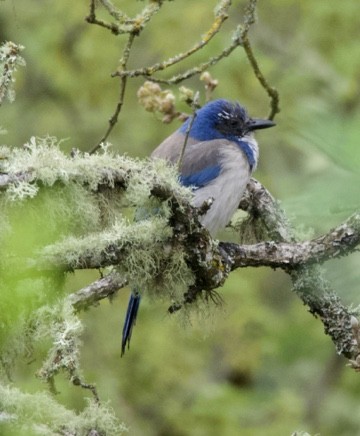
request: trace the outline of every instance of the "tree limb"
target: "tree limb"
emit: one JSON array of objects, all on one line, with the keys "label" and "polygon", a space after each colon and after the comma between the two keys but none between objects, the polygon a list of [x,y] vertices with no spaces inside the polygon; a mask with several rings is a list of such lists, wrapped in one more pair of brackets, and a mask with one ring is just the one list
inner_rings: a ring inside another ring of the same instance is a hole
[{"label": "tree limb", "polygon": [[[329,282],[323,277],[323,273],[317,264],[284,269],[289,275],[293,284],[293,290],[309,309],[315,317],[319,317],[323,324],[325,333],[329,335],[334,343],[338,353],[350,359],[350,364],[356,371],[360,366],[360,338],[354,325],[360,325],[355,317],[359,314],[342,304],[340,298],[336,295]],[[249,184],[246,193],[239,206],[251,214],[261,217],[270,234],[278,236],[280,241],[295,240],[292,229],[278,203],[260,183],[252,179]],[[353,216],[358,226],[358,214],[355,214],[346,221],[352,226]],[[332,235],[331,231],[326,235]]]},{"label": "tree limb", "polygon": [[127,285],[127,281],[116,273],[112,272],[106,276],[99,279],[85,287],[72,294],[68,296],[68,299],[76,311],[83,310],[92,305],[105,298],[112,297],[118,290]]},{"label": "tree limb", "polygon": [[285,270],[299,266],[322,263],[330,259],[346,255],[355,250],[360,242],[360,213],[355,213],[339,226],[331,230],[324,235],[309,241],[294,243],[290,243],[270,241],[260,243],[252,245],[242,245],[226,242],[220,243],[221,248],[232,258],[232,270],[239,267],[260,266],[267,266],[273,268],[281,268]]},{"label": "tree limb", "polygon": [[[147,252],[184,251],[187,267],[192,271],[195,281],[184,295],[183,303],[177,305],[176,310],[184,304],[190,304],[200,296],[211,296],[213,291],[223,285],[231,271],[239,267],[264,266],[283,269],[291,278],[294,291],[309,308],[310,312],[321,319],[326,333],[330,335],[338,351],[356,362],[359,353],[357,340],[354,334],[351,321],[355,312],[345,307],[322,275],[319,264],[331,259],[346,255],[356,250],[360,242],[360,213],[355,213],[342,224],[323,235],[308,241],[297,241],[285,215],[278,203],[260,183],[252,179],[240,204],[241,208],[248,212],[250,221],[255,229],[261,228],[262,232],[254,235],[259,242],[252,244],[238,244],[214,241],[198,220],[199,210],[192,207],[188,199],[177,186],[168,182],[167,176],[161,176],[150,166],[155,164],[148,162],[146,183],[151,196],[169,205],[171,213],[167,219],[162,218],[172,230],[172,236],[159,237],[155,229],[145,228],[146,222],[142,221],[132,224],[137,235],[148,231]],[[60,270],[67,271],[88,268],[97,269],[109,266],[119,266],[124,265],[135,248],[131,239],[124,241],[115,228],[102,238],[103,246],[87,244],[87,235],[78,240],[74,237],[71,244],[61,243],[45,247],[37,259],[26,259],[17,263],[23,266],[18,276],[42,274]],[[95,156],[84,155],[75,159],[66,158],[63,163],[66,167],[57,166],[59,183],[81,183],[96,196],[104,189],[127,191],[130,178],[141,174],[146,167],[108,156],[106,162],[106,168],[100,168]],[[95,282],[74,295],[74,307],[78,310],[112,294],[126,283],[126,270],[123,278],[108,276]],[[37,187],[43,184],[35,165],[38,161],[35,147],[24,161],[29,163],[17,171],[0,175],[0,188],[5,190],[15,184],[28,183]],[[90,184],[82,171],[83,165],[92,165],[97,176]],[[56,161],[61,162],[60,155],[55,154]],[[47,152],[45,148],[40,150],[42,155]],[[12,271],[10,260],[5,260]],[[64,177],[64,171],[68,171],[68,176]],[[94,235],[90,235],[90,240],[94,241]],[[212,207],[206,203],[205,208]],[[138,244],[143,243],[140,237]]]},{"label": "tree limb", "polygon": [[[172,198],[173,208],[172,226],[177,229],[177,238],[185,226],[190,228],[190,222],[193,228],[187,233],[182,234],[181,242],[189,253],[193,251],[195,247],[198,254],[208,258],[211,254],[211,262],[220,255],[222,264],[229,272],[240,267],[257,267],[264,266],[288,270],[300,267],[323,263],[328,260],[346,255],[355,250],[360,243],[360,213],[355,213],[343,223],[320,237],[305,242],[284,242],[268,241],[247,245],[228,242],[220,242],[218,246],[212,243],[210,234],[198,224],[198,228],[193,226],[193,222],[197,216],[197,210],[188,204],[186,210],[186,217],[183,212],[179,212],[180,205],[176,204],[176,200]],[[80,253],[71,253],[64,250],[63,245],[47,247],[39,264],[41,269],[63,268],[69,271],[80,269],[96,269],[121,264],[132,249],[132,243],[120,243],[121,241],[113,240],[99,252],[94,253],[91,249]],[[198,271],[200,265],[195,261],[192,267]],[[72,262],[67,263],[63,260],[72,257]],[[158,191],[161,196],[165,193]],[[220,286],[220,279],[216,286]],[[198,245],[193,244],[196,240]]]}]

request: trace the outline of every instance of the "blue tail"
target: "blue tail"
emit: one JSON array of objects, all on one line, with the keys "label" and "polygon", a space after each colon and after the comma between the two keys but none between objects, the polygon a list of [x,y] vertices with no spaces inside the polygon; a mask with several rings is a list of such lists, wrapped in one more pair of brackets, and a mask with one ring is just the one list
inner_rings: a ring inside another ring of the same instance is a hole
[{"label": "blue tail", "polygon": [[139,293],[134,290],[131,294],[130,299],[128,305],[125,321],[122,334],[122,339],[121,356],[125,354],[126,346],[129,348],[132,331],[133,327],[136,323],[136,319],[140,303],[141,297]]}]

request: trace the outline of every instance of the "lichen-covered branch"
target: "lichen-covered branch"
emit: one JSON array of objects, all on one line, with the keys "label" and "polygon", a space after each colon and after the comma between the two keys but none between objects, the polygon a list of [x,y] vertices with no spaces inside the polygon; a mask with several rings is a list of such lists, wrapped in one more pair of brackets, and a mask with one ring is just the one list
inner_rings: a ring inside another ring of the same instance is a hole
[{"label": "lichen-covered branch", "polygon": [[[198,216],[211,206],[211,200],[198,210],[191,206],[191,192],[178,184],[176,169],[161,161],[139,161],[112,155],[105,148],[102,154],[65,156],[53,143],[38,143],[34,138],[23,150],[2,148],[1,174],[0,183],[3,195],[13,202],[35,197],[46,187],[79,186],[81,195],[91,194],[90,201],[104,213],[103,199],[116,192],[120,193],[120,209],[114,212],[114,219],[92,227],[80,236],[67,236],[38,250],[36,258],[15,259],[21,270],[17,271],[12,263],[14,259],[3,259],[3,267],[20,277],[79,269],[115,267],[111,274],[95,282],[71,297],[71,303],[78,310],[112,294],[127,283],[139,283],[143,289],[152,290],[169,289],[172,312],[204,295],[212,299],[214,290],[222,286],[231,271],[237,268],[265,266],[282,269],[291,277],[294,290],[314,315],[320,318],[339,352],[356,361],[358,346],[353,333],[351,320],[354,313],[343,305],[323,276],[318,264],[346,255],[356,250],[360,243],[360,213],[355,213],[340,225],[323,235],[308,241],[296,241],[285,214],[267,190],[257,180],[251,180],[239,206],[250,214],[243,224],[244,235],[249,227],[255,228],[252,237],[259,242],[238,244],[214,241],[199,222]],[[123,217],[121,207],[140,207],[147,211],[144,218],[134,222]]]},{"label": "lichen-covered branch", "polygon": [[251,179],[240,203],[239,208],[249,213],[252,220],[259,218],[267,234],[267,239],[282,242],[295,242],[295,238],[292,229],[284,211],[281,208],[276,200],[270,193],[261,183],[254,179]]},{"label": "lichen-covered branch", "polygon": [[[343,223],[322,236],[309,241],[289,243],[272,241],[268,241],[255,244],[245,245],[228,242],[220,242],[219,246],[222,254],[222,264],[226,265],[228,271],[243,267],[254,267],[267,266],[272,268],[293,269],[306,265],[319,264],[331,259],[349,254],[357,248],[360,243],[360,213],[355,213]],[[100,235],[99,240],[112,241],[103,246],[90,235],[88,241],[85,237],[80,240],[73,238],[72,242],[67,241],[46,249],[43,254],[43,267],[51,269],[55,267],[63,268],[67,270],[86,269],[96,269],[124,263],[137,240],[132,238],[125,242],[124,228],[115,227],[105,235]],[[193,226],[197,214],[195,209],[184,203],[179,206],[176,202],[176,198],[171,198],[172,208],[172,225],[177,229],[182,226],[181,233],[185,233],[188,237],[182,236],[182,244],[191,251],[195,238],[200,238],[202,245],[196,247],[199,254],[204,251],[204,257],[208,257],[210,253],[204,246],[211,245],[209,235],[200,227]],[[147,222],[136,222],[130,227],[135,236],[144,232],[154,231],[154,241],[150,237],[147,243],[151,244],[155,243],[168,244],[168,239],[162,240],[156,237],[157,228]],[[211,251],[211,262],[214,262],[217,246],[215,245]],[[184,209],[186,206],[186,217],[178,208]],[[216,282],[216,287],[221,285],[222,279]],[[187,247],[187,238],[191,236],[190,243]],[[144,243],[143,239],[139,237],[139,243]],[[199,266],[194,264],[194,269],[198,270]],[[130,228],[125,228],[125,232],[129,232]],[[161,220],[160,226],[165,224]]]},{"label": "lichen-covered branch", "polygon": [[324,235],[309,241],[288,243],[271,241],[258,243],[253,245],[242,245],[224,242],[219,244],[233,260],[232,265],[232,270],[239,267],[258,266],[268,266],[272,268],[281,268],[283,269],[294,268],[301,265],[309,265],[318,263],[322,263],[330,259],[346,255],[355,250],[360,243],[360,213],[355,213],[339,226],[331,230]]},{"label": "lichen-covered branch", "polygon": [[[255,244],[250,246],[227,243],[214,244],[205,229],[199,228],[189,233],[188,222],[181,211],[180,216],[173,218],[176,222],[172,223],[177,230],[175,240],[184,244],[189,267],[197,273],[195,282],[184,295],[183,303],[176,303],[169,308],[170,312],[180,309],[183,304],[191,304],[204,291],[210,295],[213,290],[223,285],[230,271],[238,267],[261,266],[279,267],[289,274],[293,282],[293,289],[309,307],[311,313],[320,318],[324,325],[325,332],[331,336],[339,353],[355,360],[359,351],[351,326],[351,318],[355,313],[343,305],[322,275],[317,264],[334,256],[339,256],[352,250],[359,244],[360,226],[360,214],[355,214],[340,226],[321,237],[309,242],[293,244],[271,242]],[[110,282],[109,286],[101,287],[101,292],[91,293],[91,301],[104,298],[115,286]],[[345,235],[351,235],[350,239]],[[188,218],[188,209],[186,214]]]},{"label": "lichen-covered branch", "polygon": [[120,289],[125,286],[126,286],[127,282],[125,279],[115,272],[113,272],[104,277],[102,277],[94,282],[72,294],[68,298],[69,302],[71,303],[75,310],[79,311],[93,305],[99,301],[105,298],[110,298]]},{"label": "lichen-covered branch", "polygon": [[15,97],[15,92],[13,89],[13,84],[15,81],[14,74],[16,71],[18,66],[25,66],[25,61],[20,55],[21,51],[25,48],[21,45],[18,45],[10,41],[3,43],[0,47],[0,107],[6,97],[9,101],[13,101]]},{"label": "lichen-covered branch", "polygon": [[[292,281],[294,291],[309,308],[311,313],[322,321],[325,333],[329,335],[334,343],[338,353],[350,358],[350,363],[356,370],[356,363],[359,359],[360,349],[360,338],[354,331],[354,322],[358,323],[356,317],[358,313],[343,305],[340,299],[332,288],[329,282],[325,279],[322,271],[317,264],[304,265],[293,268],[283,268],[288,273]],[[265,188],[258,182],[252,179],[248,187],[247,193],[241,202],[240,207],[261,220],[266,227],[268,232],[273,235],[275,240],[284,241],[295,241],[294,235],[287,219],[277,202]],[[353,220],[358,227],[358,214],[355,214],[346,221],[350,223],[349,233],[353,233]],[[337,229],[342,233],[343,229],[347,232],[346,225],[340,225]],[[331,238],[334,232],[330,230],[324,239]]]}]

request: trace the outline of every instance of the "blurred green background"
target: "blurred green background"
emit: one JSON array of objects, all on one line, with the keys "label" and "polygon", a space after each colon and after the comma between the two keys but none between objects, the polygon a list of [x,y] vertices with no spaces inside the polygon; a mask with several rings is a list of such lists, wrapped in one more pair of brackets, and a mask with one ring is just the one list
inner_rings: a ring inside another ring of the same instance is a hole
[{"label": "blurred green background", "polygon": [[[118,416],[129,428],[132,435],[182,436],[225,435],[289,435],[296,429],[324,435],[360,435],[360,376],[345,366],[345,360],[337,357],[330,339],[324,336],[321,323],[313,318],[302,304],[290,291],[290,282],[285,274],[262,268],[235,271],[221,290],[225,303],[221,308],[211,308],[186,320],[168,316],[164,304],[144,298],[129,353],[120,360],[121,330],[129,292],[122,289],[113,302],[106,301],[81,315],[86,327],[83,339],[82,367],[86,381],[96,383],[101,399],[110,401]],[[306,238],[316,235],[339,223],[359,206],[359,186],[360,48],[359,1],[268,0],[258,5],[258,21],[251,31],[254,51],[269,82],[279,90],[281,113],[276,117],[277,128],[257,134],[261,149],[260,163],[256,176],[282,203],[299,234]],[[0,110],[0,125],[8,131],[0,140],[3,145],[20,146],[32,136],[53,135],[67,140],[61,145],[66,152],[74,147],[89,151],[103,135],[118,98],[119,80],[109,76],[117,68],[125,38],[84,22],[89,2],[62,2],[51,0],[8,0],[0,2],[0,41],[11,40],[27,47],[23,53],[27,66],[17,71],[16,102],[3,104]],[[130,68],[150,65],[191,47],[211,25],[215,1],[168,1],[135,42],[129,63]],[[144,157],[179,125],[176,121],[168,126],[138,105],[136,94],[144,79],[129,79],[123,111],[109,140],[118,153]],[[209,71],[220,83],[213,96],[240,100],[254,116],[267,116],[270,102],[250,68],[243,51],[239,47],[231,56]],[[324,266],[328,277],[344,302],[358,304],[359,254],[331,262]],[[231,14],[222,31],[195,59],[198,63],[219,52],[230,42],[232,29],[242,20],[245,1],[234,1]],[[70,385],[60,375],[57,382],[60,391],[57,400],[76,410],[82,410],[87,393]],[[44,388],[33,376],[40,363],[39,358],[30,365],[20,364],[14,382],[23,389],[31,392]],[[71,293],[98,277],[95,272],[81,272],[68,278],[67,289]],[[115,3],[131,16],[139,12],[146,2],[123,0]],[[182,84],[202,91],[202,83],[196,77]],[[220,237],[234,240],[234,235],[228,229]],[[172,75],[182,70],[178,65],[170,70]],[[184,66],[189,67],[195,60],[187,60]],[[168,88],[179,94],[176,86]],[[178,107],[187,110],[183,102]]]}]

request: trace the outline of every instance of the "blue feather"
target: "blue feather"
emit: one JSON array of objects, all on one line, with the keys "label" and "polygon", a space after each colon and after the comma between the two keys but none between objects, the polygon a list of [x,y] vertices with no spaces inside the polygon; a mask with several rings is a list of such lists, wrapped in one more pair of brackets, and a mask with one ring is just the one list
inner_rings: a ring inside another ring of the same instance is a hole
[{"label": "blue feather", "polygon": [[122,336],[121,357],[125,354],[126,345],[129,349],[132,330],[136,322],[137,315],[140,303],[141,297],[137,291],[133,290],[130,296],[130,300],[129,301],[125,320],[123,329]]},{"label": "blue feather", "polygon": [[253,149],[250,146],[246,141],[236,140],[236,143],[240,149],[244,152],[247,158],[249,163],[250,168],[251,172],[256,165],[256,160]]},{"label": "blue feather", "polygon": [[221,165],[215,165],[213,166],[207,167],[200,171],[186,176],[180,175],[179,179],[181,184],[185,186],[193,186],[197,188],[204,186],[217,177],[220,173],[221,169]]}]

